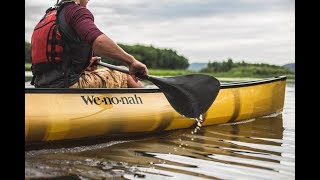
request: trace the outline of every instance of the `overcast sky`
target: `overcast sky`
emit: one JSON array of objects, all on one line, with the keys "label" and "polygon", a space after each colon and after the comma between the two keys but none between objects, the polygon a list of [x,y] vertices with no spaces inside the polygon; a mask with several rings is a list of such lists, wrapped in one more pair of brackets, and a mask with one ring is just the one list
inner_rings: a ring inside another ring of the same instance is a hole
[{"label": "overcast sky", "polygon": [[[182,55],[188,59],[189,63],[196,62],[202,62],[226,60],[228,58],[232,58],[235,62],[243,60],[253,63],[266,63],[280,65],[295,62],[295,0],[90,0],[87,7],[94,15],[96,26],[116,42],[131,45],[137,44],[148,45],[152,45],[158,48],[169,48],[177,51],[178,55]],[[56,0],[25,0],[25,40],[30,42],[32,30],[47,8],[55,4]]]}]

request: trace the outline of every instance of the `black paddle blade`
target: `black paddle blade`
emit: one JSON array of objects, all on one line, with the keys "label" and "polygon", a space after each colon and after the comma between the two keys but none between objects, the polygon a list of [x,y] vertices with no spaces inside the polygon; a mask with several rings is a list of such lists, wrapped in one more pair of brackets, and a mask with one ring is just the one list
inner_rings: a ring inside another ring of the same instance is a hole
[{"label": "black paddle blade", "polygon": [[210,107],[214,101],[220,89],[220,82],[215,78],[211,76],[202,74],[189,74],[191,75],[186,75],[171,77],[157,77],[149,76],[148,79],[161,89],[169,102],[174,109],[179,113],[189,118],[199,118],[201,114],[205,113]]}]

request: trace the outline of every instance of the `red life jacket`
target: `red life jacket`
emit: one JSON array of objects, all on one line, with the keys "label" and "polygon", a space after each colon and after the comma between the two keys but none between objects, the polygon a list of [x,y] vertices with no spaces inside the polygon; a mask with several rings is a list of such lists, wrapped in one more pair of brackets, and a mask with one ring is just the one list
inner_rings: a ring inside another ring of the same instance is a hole
[{"label": "red life jacket", "polygon": [[[51,8],[47,9],[45,15],[36,26],[32,35],[31,43],[32,65],[31,70],[32,68],[33,77],[31,81],[31,84],[37,87],[61,87],[60,81],[63,80],[64,87],[68,87],[75,82],[86,67],[90,64],[90,60],[92,57],[92,46],[80,38],[70,27],[66,21],[65,16],[65,11],[64,6],[70,3],[76,3],[73,1],[61,1],[60,3]],[[51,81],[46,84],[42,81]],[[62,74],[63,79],[60,78]],[[52,85],[49,83],[55,83]]]},{"label": "red life jacket", "polygon": [[47,63],[47,62],[56,63],[60,61],[62,56],[63,50],[63,43],[60,32],[59,32],[56,21],[57,17],[57,9],[55,8],[49,8],[46,12],[45,16],[44,16],[36,26],[32,35],[31,41],[32,47],[32,64]]}]

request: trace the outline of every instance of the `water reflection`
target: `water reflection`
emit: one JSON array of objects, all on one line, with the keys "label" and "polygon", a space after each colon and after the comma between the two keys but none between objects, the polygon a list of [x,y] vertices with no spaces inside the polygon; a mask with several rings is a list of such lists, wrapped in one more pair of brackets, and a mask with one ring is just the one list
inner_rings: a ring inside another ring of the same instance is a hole
[{"label": "water reflection", "polygon": [[172,177],[179,178],[217,178],[227,179],[236,177],[248,179],[253,178],[273,178],[277,179],[282,178],[294,178],[294,134],[287,132],[283,127],[283,119],[281,114],[275,116],[256,119],[250,122],[235,124],[228,124],[203,127],[195,134],[191,134],[192,129],[188,129],[169,132],[141,139],[134,139],[126,141],[115,141],[103,143],[93,146],[86,146],[75,148],[50,150],[30,151],[26,152],[26,176],[31,177],[50,177],[67,176],[94,179],[100,179],[103,177],[117,177],[125,179],[130,179],[135,177],[151,179],[156,178],[160,179]]}]

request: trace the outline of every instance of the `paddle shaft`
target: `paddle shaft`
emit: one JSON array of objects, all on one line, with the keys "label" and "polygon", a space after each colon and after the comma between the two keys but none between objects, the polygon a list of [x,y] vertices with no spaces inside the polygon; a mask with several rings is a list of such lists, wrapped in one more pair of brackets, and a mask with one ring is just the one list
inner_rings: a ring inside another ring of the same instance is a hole
[{"label": "paddle shaft", "polygon": [[124,73],[129,74],[129,70],[124,68],[121,68],[121,67],[106,63],[99,61],[97,63],[102,66],[107,67],[111,69],[119,71]]},{"label": "paddle shaft", "polygon": [[[96,63],[102,66],[107,67],[113,70],[119,71],[127,74],[130,74],[129,70],[126,68],[121,68],[121,67],[110,64],[103,62],[99,61]],[[138,73],[136,74],[135,75],[135,76],[141,79],[149,79],[149,76],[147,75],[139,75],[139,73]]]}]

